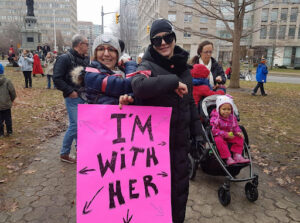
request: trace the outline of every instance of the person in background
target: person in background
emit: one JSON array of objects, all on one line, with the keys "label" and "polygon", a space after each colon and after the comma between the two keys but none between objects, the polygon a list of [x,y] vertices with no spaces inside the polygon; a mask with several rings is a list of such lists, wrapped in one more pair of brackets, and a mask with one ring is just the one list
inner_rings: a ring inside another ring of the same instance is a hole
[{"label": "person in background", "polygon": [[42,69],[40,58],[38,54],[36,52],[33,57],[34,60],[33,65],[33,69],[32,74],[33,72],[33,77],[37,76],[35,75],[38,74],[42,74],[40,75],[45,76],[44,74],[43,67]]},{"label": "person in background", "polygon": [[72,48],[64,54],[58,57],[54,65],[53,72],[53,80],[55,85],[57,89],[62,91],[64,97],[68,115],[69,121],[69,125],[65,135],[63,141],[62,147],[60,153],[60,157],[61,161],[73,164],[76,163],[76,158],[72,158],[70,155],[71,148],[73,140],[77,141],[77,110],[78,104],[84,104],[84,100],[78,96],[78,91],[80,86],[76,84],[72,81],[71,72],[75,67],[80,66],[86,67],[89,63],[89,58],[85,56],[88,52],[89,43],[87,38],[81,35],[77,34],[72,37]]},{"label": "person in background", "polygon": [[254,96],[255,96],[258,90],[259,87],[260,89],[262,97],[263,96],[267,96],[264,89],[264,83],[266,83],[267,79],[268,69],[266,65],[267,60],[263,57],[262,57],[261,61],[258,66],[256,72],[256,78],[257,84],[253,90],[251,94]]},{"label": "person in background", "polygon": [[[171,107],[172,111],[170,127],[170,155],[171,177],[171,197],[172,215],[173,223],[183,223],[185,218],[186,206],[189,190],[188,155],[190,148],[190,137],[196,137],[201,135],[199,115],[196,109],[192,94],[192,79],[187,61],[189,54],[184,50],[176,45],[176,36],[171,22],[165,19],[158,19],[153,22],[150,31],[150,39],[151,43],[147,49],[142,61],[137,70],[137,74],[133,77],[131,82],[136,104],[146,106],[152,106]],[[120,104],[126,104],[126,97],[120,96]],[[145,72],[150,70],[152,72],[148,75],[138,72]]]},{"label": "person in background", "polygon": [[11,110],[13,102],[16,98],[16,94],[15,89],[11,81],[4,76],[4,68],[2,64],[0,64],[0,138],[4,136],[4,121],[5,123],[7,132],[7,136],[9,136],[13,133],[12,124]]},{"label": "person in background", "polygon": [[[193,94],[194,100],[196,105],[205,97],[212,95],[218,94],[220,95],[224,95],[225,93],[223,90],[219,89],[217,91],[213,91],[212,88],[209,83],[208,77],[210,72],[206,67],[205,65],[201,64],[195,64],[193,67],[192,71],[191,69],[191,74],[193,78]],[[201,82],[201,84],[199,84],[198,86],[197,81]]]},{"label": "person in background", "polygon": [[140,64],[141,64],[143,56],[144,56],[144,53],[140,53],[138,56],[137,63]]},{"label": "person in background", "polygon": [[197,55],[192,58],[191,63],[192,65],[197,64],[202,64],[206,66],[210,72],[209,79],[210,85],[213,86],[214,90],[218,89],[220,87],[224,89],[224,85],[226,81],[226,77],[223,70],[222,66],[220,66],[216,60],[212,57],[213,51],[213,43],[209,41],[203,41],[203,42],[199,44],[197,51]]},{"label": "person in background", "polygon": [[230,60],[229,65],[230,66],[226,69],[225,73],[227,77],[227,79],[230,79],[231,78],[232,70],[232,63]]},{"label": "person in background", "polygon": [[[245,159],[242,155],[244,139],[244,137],[233,112],[233,101],[230,95],[224,95],[222,96],[218,96],[216,100],[216,108],[211,113],[210,124],[212,127],[212,133],[214,137],[215,142],[221,158],[226,160],[226,164],[229,166],[238,163],[249,163],[250,161],[249,159]],[[227,143],[231,143],[230,151],[229,150]],[[233,154],[233,158],[230,152],[231,151]]]},{"label": "person in background", "polygon": [[33,64],[34,60],[32,55],[28,50],[24,49],[18,61],[18,64],[22,71],[24,75],[25,81],[25,88],[28,88],[28,84],[29,84],[29,88],[32,88],[32,80],[31,75],[33,68]]},{"label": "person in background", "polygon": [[[48,52],[45,59],[45,72],[47,76],[47,88],[50,89],[51,89],[51,79],[53,82],[53,69],[55,62],[55,57],[53,53],[52,52]],[[53,84],[53,88],[55,88],[54,82]]]}]

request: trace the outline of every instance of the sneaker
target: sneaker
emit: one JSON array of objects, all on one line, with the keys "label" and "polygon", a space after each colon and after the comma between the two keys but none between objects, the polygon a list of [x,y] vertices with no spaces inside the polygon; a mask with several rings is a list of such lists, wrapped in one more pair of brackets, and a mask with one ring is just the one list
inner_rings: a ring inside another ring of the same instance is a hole
[{"label": "sneaker", "polygon": [[235,153],[234,156],[234,161],[237,163],[250,163],[250,160],[249,159],[245,159],[241,154]]},{"label": "sneaker", "polygon": [[238,163],[230,157],[228,159],[227,157],[226,163],[228,166]]},{"label": "sneaker", "polygon": [[262,96],[267,96],[267,94],[262,94]]},{"label": "sneaker", "polygon": [[76,159],[70,157],[69,154],[63,154],[65,155],[60,155],[60,158],[62,162],[66,162],[72,164],[76,163]]},{"label": "sneaker", "polygon": [[252,96],[256,96],[256,95],[253,91],[251,94]]}]

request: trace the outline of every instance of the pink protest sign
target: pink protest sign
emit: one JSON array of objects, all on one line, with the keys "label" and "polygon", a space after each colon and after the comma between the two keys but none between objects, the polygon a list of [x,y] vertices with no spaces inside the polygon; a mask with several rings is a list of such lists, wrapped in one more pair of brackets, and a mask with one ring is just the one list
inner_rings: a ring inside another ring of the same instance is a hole
[{"label": "pink protest sign", "polygon": [[85,104],[78,107],[77,177],[77,223],[99,223],[103,222],[118,223],[161,223],[172,222],[171,213],[171,208],[169,144],[169,132],[171,108],[158,107],[126,106],[121,110],[115,105],[89,105]]}]

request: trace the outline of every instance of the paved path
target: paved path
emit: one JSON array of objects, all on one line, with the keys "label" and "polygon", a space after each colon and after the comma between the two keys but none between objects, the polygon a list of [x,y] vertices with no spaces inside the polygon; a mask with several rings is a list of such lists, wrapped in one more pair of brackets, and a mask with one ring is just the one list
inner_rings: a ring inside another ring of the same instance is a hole
[{"label": "paved path", "polygon": [[[46,143],[39,146],[39,152],[33,162],[16,181],[9,183],[8,189],[5,194],[5,205],[10,211],[0,212],[0,223],[65,223],[76,223],[76,180],[75,178],[76,166],[60,162],[58,158],[59,149],[62,141],[62,135],[51,139]],[[244,183],[239,183],[231,184],[231,202],[229,206],[224,207],[218,202],[217,191],[219,187],[223,182],[224,177],[214,177],[205,174],[199,169],[195,181],[191,182],[190,188],[190,192],[185,223],[226,222],[234,223],[236,222],[259,223],[300,222],[300,197],[281,188],[276,186],[273,179],[257,170],[259,175],[259,199],[254,203],[249,202],[246,198],[244,192]]]}]

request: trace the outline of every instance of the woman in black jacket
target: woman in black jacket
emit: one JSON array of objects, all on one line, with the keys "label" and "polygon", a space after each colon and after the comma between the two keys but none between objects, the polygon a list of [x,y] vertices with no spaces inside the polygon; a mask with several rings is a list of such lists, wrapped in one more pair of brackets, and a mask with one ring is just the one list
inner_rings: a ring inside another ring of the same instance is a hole
[{"label": "woman in black jacket", "polygon": [[224,85],[226,81],[226,77],[223,68],[218,63],[212,56],[213,50],[213,43],[209,41],[203,41],[203,42],[199,44],[197,51],[197,55],[192,58],[191,63],[192,65],[197,64],[204,64],[210,71],[211,72],[209,76],[211,87],[215,86],[215,88],[219,85]]},{"label": "woman in black jacket", "polygon": [[187,62],[188,58],[188,53],[178,46],[175,45],[176,40],[176,36],[173,30],[172,24],[167,20],[163,19],[159,19],[153,22],[150,32],[151,43],[144,55],[142,63],[139,65],[138,70],[151,70],[151,76],[147,77],[143,75],[138,75],[134,76],[131,82],[136,104],[147,106],[153,106],[172,107],[171,123],[170,128],[170,150],[171,172],[171,194],[172,216],[174,223],[183,223],[184,221],[189,188],[188,165],[188,153],[190,146],[189,140],[191,135],[196,136],[201,135],[200,122],[192,95],[192,79]]}]

